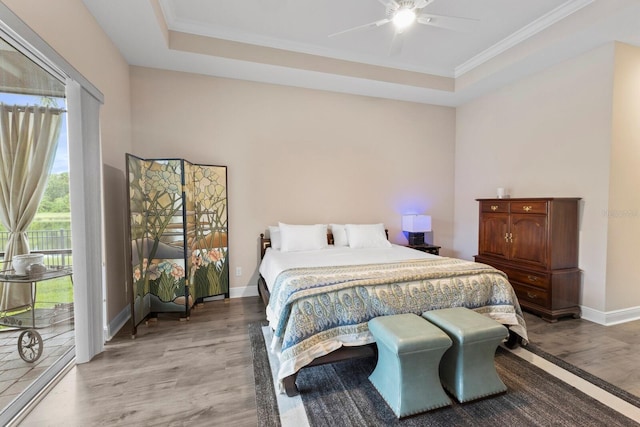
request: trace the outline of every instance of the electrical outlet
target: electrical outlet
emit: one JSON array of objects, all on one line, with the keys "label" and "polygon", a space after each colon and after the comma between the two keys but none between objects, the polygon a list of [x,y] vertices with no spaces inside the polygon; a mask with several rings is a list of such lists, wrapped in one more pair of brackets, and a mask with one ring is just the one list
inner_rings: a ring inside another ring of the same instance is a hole
[{"label": "electrical outlet", "polygon": [[236,267],[236,276],[241,276],[242,274],[242,268],[240,267]]}]

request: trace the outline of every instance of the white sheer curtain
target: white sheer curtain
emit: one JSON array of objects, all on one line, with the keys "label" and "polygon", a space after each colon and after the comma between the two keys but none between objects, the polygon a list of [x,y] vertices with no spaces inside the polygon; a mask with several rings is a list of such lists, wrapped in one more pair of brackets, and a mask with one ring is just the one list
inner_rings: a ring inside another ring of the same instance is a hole
[{"label": "white sheer curtain", "polygon": [[[47,179],[53,163],[60,131],[62,110],[35,106],[11,106],[0,104],[0,220],[9,233],[9,239],[5,252],[5,261],[11,260],[14,255],[29,253],[29,246],[26,230],[33,220],[46,186]],[[5,310],[26,305],[30,302],[30,290],[27,286],[12,284],[4,284],[0,289],[0,310]]]}]

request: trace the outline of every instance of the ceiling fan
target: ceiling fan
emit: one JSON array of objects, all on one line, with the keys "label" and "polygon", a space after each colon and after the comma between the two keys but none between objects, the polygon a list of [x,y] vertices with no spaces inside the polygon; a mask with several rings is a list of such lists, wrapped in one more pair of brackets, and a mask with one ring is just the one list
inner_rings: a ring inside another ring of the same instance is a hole
[{"label": "ceiling fan", "polygon": [[386,17],[376,21],[337,32],[329,35],[329,37],[337,36],[348,32],[378,27],[382,26],[389,23],[393,23],[395,30],[394,44],[398,45],[398,36],[400,36],[415,22],[420,24],[458,31],[465,31],[470,29],[479,20],[468,18],[439,15],[428,13],[421,11],[435,0],[377,0],[386,8]]}]

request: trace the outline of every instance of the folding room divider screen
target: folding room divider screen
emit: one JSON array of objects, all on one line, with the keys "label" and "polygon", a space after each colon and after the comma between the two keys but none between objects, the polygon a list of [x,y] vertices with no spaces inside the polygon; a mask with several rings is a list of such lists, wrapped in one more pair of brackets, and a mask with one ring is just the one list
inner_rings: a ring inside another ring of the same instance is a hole
[{"label": "folding room divider screen", "polygon": [[220,295],[229,296],[228,242],[226,174],[226,167],[193,164],[183,159],[142,159],[127,153],[126,158],[127,168],[131,273],[131,304],[133,331],[135,337],[137,324],[158,313],[177,312],[182,316],[189,318],[191,307],[205,297]]}]

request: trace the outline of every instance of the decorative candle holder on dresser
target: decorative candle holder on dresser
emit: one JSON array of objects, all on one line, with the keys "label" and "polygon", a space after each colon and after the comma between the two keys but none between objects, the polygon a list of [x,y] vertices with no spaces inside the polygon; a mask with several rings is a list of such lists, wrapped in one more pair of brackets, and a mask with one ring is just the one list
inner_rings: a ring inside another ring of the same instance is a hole
[{"label": "decorative candle holder on dresser", "polygon": [[579,297],[580,293],[581,271],[578,267],[578,243],[579,233],[578,218],[579,198],[515,198],[513,199],[479,199],[479,242],[478,253],[475,257],[476,262],[488,264],[506,273],[515,291],[523,309],[538,314],[545,320],[553,322],[564,316],[580,317]]}]

